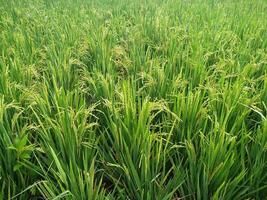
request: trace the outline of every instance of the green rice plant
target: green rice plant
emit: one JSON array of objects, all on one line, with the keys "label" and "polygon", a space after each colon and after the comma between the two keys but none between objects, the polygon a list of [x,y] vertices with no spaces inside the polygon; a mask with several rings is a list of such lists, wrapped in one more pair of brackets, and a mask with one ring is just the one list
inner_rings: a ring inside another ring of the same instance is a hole
[{"label": "green rice plant", "polygon": [[151,102],[147,99],[141,100],[130,87],[129,81],[125,81],[123,85],[122,91],[119,95],[119,99],[113,103],[108,101],[104,104],[108,107],[107,113],[103,113],[107,121],[105,129],[103,129],[102,136],[100,140],[100,153],[102,160],[103,169],[106,177],[115,187],[122,199],[126,196],[130,199],[171,199],[183,181],[183,178],[179,171],[179,166],[174,165],[172,156],[173,150],[177,148],[170,143],[170,133],[157,132],[153,121],[155,117],[162,112],[166,112],[164,104],[157,102]]},{"label": "green rice plant", "polygon": [[133,1],[129,0],[57,0],[53,1],[49,0],[0,0],[0,199],[151,199],[265,199],[267,194],[266,122],[267,114],[267,26],[266,14],[267,2],[262,0],[239,0],[235,1],[205,0],[186,1],[158,0]]},{"label": "green rice plant", "polygon": [[[31,135],[32,125],[27,125],[27,122],[24,122],[25,126],[21,126],[25,120],[22,116],[24,111],[22,108],[14,103],[6,103],[3,96],[1,96],[0,101],[0,122],[1,136],[0,145],[1,149],[0,158],[0,175],[1,185],[0,198],[5,199],[5,198],[10,199],[15,195],[20,192],[22,188],[25,188],[33,184],[36,178],[36,174],[27,170],[28,169],[23,166],[23,162],[32,160],[33,151],[35,150],[35,144],[29,144],[28,139]],[[20,199],[26,198],[25,196],[21,196]]]},{"label": "green rice plant", "polygon": [[80,95],[83,95],[77,91],[65,93],[63,89],[56,88],[56,85],[53,92],[47,82],[43,84],[47,85],[42,87],[47,89],[34,96],[34,104],[31,105],[34,123],[37,126],[35,139],[38,144],[38,150],[34,153],[37,163],[33,166],[29,163],[29,167],[35,169],[44,179],[42,184],[38,184],[38,188],[43,197],[48,198],[55,198],[56,195],[59,198],[76,199],[104,199],[104,192],[101,187],[101,177],[98,178],[99,183],[95,184],[95,175],[96,171],[95,164],[95,160],[97,148],[97,143],[95,131],[95,126],[98,125],[93,113],[95,106],[87,107],[84,100]]}]

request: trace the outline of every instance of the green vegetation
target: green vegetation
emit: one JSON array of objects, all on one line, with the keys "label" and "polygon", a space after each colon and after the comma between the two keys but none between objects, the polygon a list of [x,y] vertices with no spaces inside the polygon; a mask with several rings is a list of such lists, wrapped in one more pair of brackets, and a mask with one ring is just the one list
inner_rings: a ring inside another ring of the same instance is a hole
[{"label": "green vegetation", "polygon": [[209,0],[70,0],[0,0],[0,199],[18,199],[117,200],[176,200],[180,199],[201,200],[265,199],[267,195],[267,14],[267,0],[239,0],[235,1]]}]

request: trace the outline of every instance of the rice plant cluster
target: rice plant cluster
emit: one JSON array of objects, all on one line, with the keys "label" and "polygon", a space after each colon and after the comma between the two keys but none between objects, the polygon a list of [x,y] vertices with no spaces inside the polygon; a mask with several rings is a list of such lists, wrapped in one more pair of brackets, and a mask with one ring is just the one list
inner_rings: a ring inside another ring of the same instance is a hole
[{"label": "rice plant cluster", "polygon": [[133,0],[0,0],[0,199],[7,200],[15,199],[20,200],[54,199],[79,200],[242,200],[261,200],[267,197],[267,1],[263,0]]}]

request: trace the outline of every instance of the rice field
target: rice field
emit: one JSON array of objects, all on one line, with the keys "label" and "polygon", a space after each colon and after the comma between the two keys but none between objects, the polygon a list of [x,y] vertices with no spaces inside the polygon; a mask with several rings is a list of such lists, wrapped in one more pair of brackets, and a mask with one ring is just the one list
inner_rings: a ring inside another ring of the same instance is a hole
[{"label": "rice field", "polygon": [[267,199],[267,9],[267,1],[263,0],[122,0],[0,0],[0,200],[37,200],[41,199],[92,200],[259,200]]}]

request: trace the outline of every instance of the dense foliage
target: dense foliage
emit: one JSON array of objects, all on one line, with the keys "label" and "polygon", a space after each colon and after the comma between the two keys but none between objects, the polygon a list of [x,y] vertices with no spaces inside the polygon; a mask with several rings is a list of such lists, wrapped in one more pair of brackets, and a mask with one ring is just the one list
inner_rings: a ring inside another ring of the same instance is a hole
[{"label": "dense foliage", "polygon": [[264,199],[267,195],[267,16],[267,2],[263,0],[225,0],[40,0],[0,0],[0,199],[25,199],[110,200],[116,199],[147,200],[172,200],[177,199],[202,200]]}]

